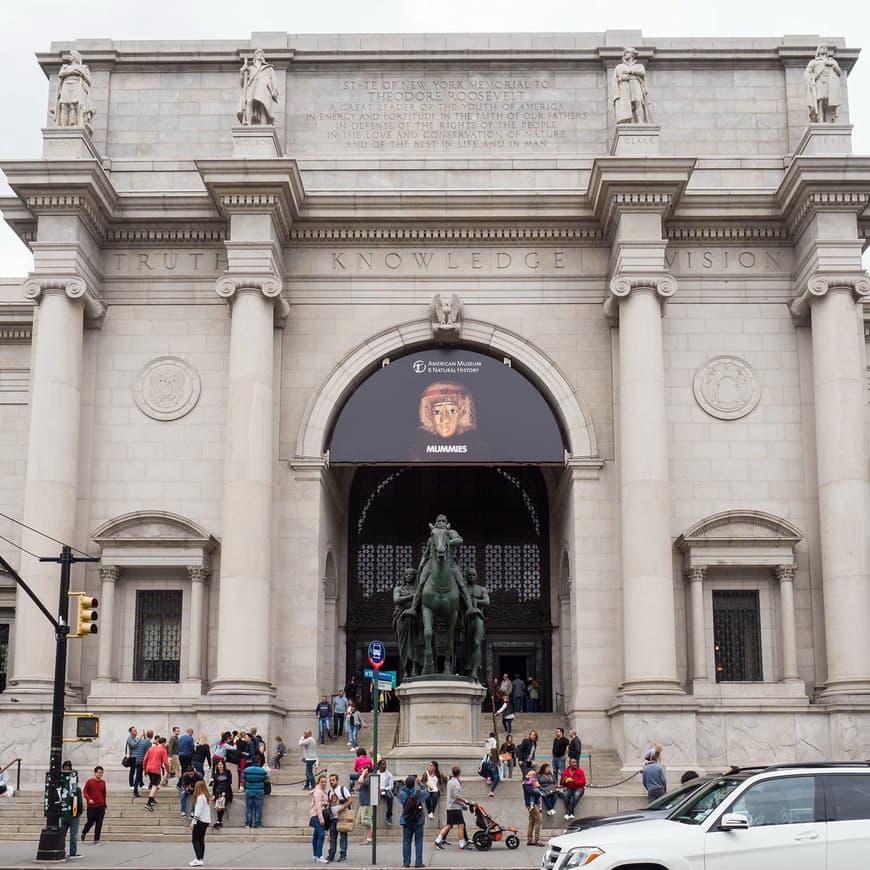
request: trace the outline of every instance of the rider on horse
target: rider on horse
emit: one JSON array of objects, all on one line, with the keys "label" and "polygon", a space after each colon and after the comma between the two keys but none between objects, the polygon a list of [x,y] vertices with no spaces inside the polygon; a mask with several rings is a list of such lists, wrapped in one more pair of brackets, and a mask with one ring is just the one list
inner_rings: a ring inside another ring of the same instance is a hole
[{"label": "rider on horse", "polygon": [[[470,597],[467,586],[463,579],[460,567],[453,557],[454,548],[462,544],[463,540],[459,533],[452,529],[445,515],[440,513],[436,518],[433,528],[439,528],[447,531],[451,558],[451,574],[458,590],[461,603],[461,610],[463,617],[475,609]],[[430,559],[434,555],[431,551],[431,537],[425,545],[421,558],[419,569],[419,580],[414,599],[409,610],[415,612],[419,610],[421,597],[427,580],[431,571]]]}]

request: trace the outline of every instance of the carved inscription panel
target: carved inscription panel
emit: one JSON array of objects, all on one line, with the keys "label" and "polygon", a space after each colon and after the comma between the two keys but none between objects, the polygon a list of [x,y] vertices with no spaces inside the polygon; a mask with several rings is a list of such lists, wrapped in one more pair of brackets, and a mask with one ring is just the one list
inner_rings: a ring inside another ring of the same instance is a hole
[{"label": "carved inscription panel", "polygon": [[288,153],[363,155],[463,155],[577,153],[600,151],[604,147],[606,115],[602,110],[603,74],[496,70],[438,72],[428,70],[374,71],[340,77],[319,75],[314,79],[298,76],[289,93]]}]

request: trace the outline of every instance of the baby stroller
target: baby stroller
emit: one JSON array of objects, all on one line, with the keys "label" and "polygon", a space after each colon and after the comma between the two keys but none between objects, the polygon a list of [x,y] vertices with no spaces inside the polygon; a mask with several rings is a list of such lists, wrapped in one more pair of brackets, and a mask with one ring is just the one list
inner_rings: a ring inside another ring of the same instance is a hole
[{"label": "baby stroller", "polygon": [[520,841],[516,828],[504,828],[494,818],[490,816],[481,804],[477,803],[469,805],[475,815],[477,830],[472,837],[472,841],[476,849],[484,851],[490,849],[494,841],[500,841],[504,838],[506,847],[510,850],[514,850],[519,847]]}]

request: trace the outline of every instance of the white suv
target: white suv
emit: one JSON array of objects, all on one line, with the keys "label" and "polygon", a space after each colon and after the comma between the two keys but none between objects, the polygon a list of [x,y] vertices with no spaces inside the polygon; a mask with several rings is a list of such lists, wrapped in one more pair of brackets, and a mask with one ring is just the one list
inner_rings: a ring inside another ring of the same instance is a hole
[{"label": "white suv", "polygon": [[573,870],[584,867],[602,870],[782,870],[867,870],[870,866],[870,762],[797,764],[729,771],[690,796],[666,817],[606,825],[563,835],[550,840],[542,862],[542,870]]}]

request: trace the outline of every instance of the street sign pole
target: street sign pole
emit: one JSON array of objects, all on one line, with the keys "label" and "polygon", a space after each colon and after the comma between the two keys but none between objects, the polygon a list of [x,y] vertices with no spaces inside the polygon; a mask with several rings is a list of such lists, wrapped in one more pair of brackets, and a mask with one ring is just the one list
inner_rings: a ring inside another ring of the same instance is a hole
[{"label": "street sign pole", "polygon": [[[373,747],[372,756],[376,769],[378,761],[378,723],[379,701],[379,672],[385,661],[385,648],[383,643],[379,641],[371,641],[368,650],[369,662],[373,670],[372,684],[373,710]],[[371,862],[374,866],[377,862],[377,802],[379,790],[379,786],[374,793],[370,792],[374,800],[372,811],[372,853]],[[375,782],[379,785],[379,777],[375,777]]]}]

